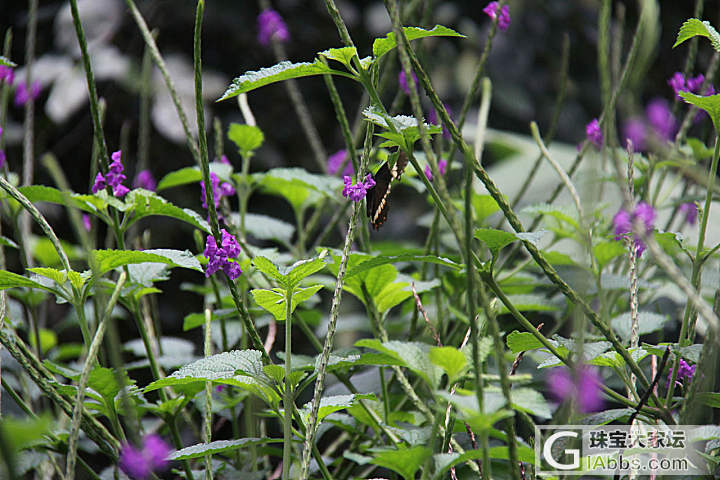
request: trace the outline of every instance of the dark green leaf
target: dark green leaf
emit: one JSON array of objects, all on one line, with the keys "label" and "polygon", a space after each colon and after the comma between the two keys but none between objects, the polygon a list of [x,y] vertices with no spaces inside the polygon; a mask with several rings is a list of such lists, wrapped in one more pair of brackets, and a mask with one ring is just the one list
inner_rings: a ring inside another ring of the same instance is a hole
[{"label": "dark green leaf", "polygon": [[132,205],[134,214],[131,221],[127,222],[127,226],[131,225],[142,218],[154,215],[164,216],[174,218],[185,222],[207,233],[210,233],[210,228],[206,220],[204,219],[194,211],[189,209],[183,209],[174,205],[153,192],[138,189],[133,191],[128,194],[126,201]]},{"label": "dark green leaf", "polygon": [[695,18],[692,18],[685,21],[679,30],[677,38],[673,48],[674,48],[689,39],[696,36],[703,36],[709,39],[714,49],[718,52],[720,52],[720,35],[712,26],[708,21],[701,21]]},{"label": "dark green leaf", "polygon": [[492,255],[493,259],[496,259],[501,249],[518,239],[514,233],[507,232],[499,230],[487,228],[483,228],[475,230],[475,237],[487,245]]},{"label": "dark green leaf", "polygon": [[688,103],[694,105],[708,113],[713,123],[716,132],[720,132],[720,94],[718,94],[707,96],[701,96],[685,91],[679,91],[678,94]]},{"label": "dark green leaf", "polygon": [[432,454],[432,449],[422,446],[408,448],[402,448],[395,450],[386,450],[375,453],[371,463],[387,468],[400,474],[406,480],[413,480],[417,471]]},{"label": "dark green leaf", "polygon": [[186,268],[198,271],[202,271],[200,264],[190,251],[184,251],[168,249],[155,249],[153,250],[138,251],[132,250],[93,250],[92,252],[97,262],[99,273],[102,274],[113,269],[126,265],[149,262],[154,263],[163,263],[175,267],[179,267]]},{"label": "dark green leaf", "polygon": [[193,445],[176,451],[169,455],[168,460],[184,460],[204,457],[208,455],[212,455],[229,452],[248,447],[252,445],[261,445],[269,443],[280,443],[283,439],[261,438],[243,438],[234,440],[221,440],[208,443],[202,443]]}]

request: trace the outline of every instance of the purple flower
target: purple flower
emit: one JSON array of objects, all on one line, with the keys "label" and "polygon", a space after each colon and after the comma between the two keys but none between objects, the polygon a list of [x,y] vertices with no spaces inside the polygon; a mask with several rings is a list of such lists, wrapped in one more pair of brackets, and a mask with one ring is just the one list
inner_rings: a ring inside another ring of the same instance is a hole
[{"label": "purple flower", "polygon": [[12,68],[10,67],[4,66],[0,66],[0,82],[5,82],[9,85],[12,85],[14,82],[14,72]]},{"label": "purple flower", "polygon": [[696,223],[698,215],[698,209],[697,205],[693,202],[688,202],[681,205],[680,204],[679,211],[685,214],[685,219],[688,224],[693,225]]},{"label": "purple flower", "polygon": [[[223,196],[235,195],[235,189],[230,183],[224,182],[221,184],[218,176],[214,172],[210,172],[210,178],[213,195],[213,201],[216,208],[219,208],[220,201]],[[205,183],[200,181],[201,189],[201,200],[203,208],[207,209]]]},{"label": "purple flower", "polygon": [[332,175],[336,174],[339,170],[341,166],[345,163],[345,167],[342,174],[345,176],[350,176],[354,175],[354,168],[351,161],[349,161],[349,157],[346,149],[339,150],[328,158],[328,172]]},{"label": "purple flower", "polygon": [[506,31],[509,26],[511,21],[509,13],[509,6],[505,5],[500,9],[497,1],[491,1],[482,11],[487,14],[494,22],[497,16],[498,17],[497,22],[498,28],[502,31]]},{"label": "purple flower", "polygon": [[598,150],[602,147],[603,139],[603,135],[597,118],[595,118],[586,125],[586,133],[587,139],[595,145]]},{"label": "purple flower", "polygon": [[83,214],[82,216],[82,220],[83,226],[87,232],[90,232],[92,227],[90,216],[87,214]]},{"label": "purple flower", "polygon": [[623,134],[626,139],[631,141],[635,151],[644,151],[646,147],[647,129],[643,121],[637,117],[633,117],[626,122],[623,127]]},{"label": "purple flower", "polygon": [[[675,72],[672,77],[668,80],[668,84],[673,90],[678,99],[682,99],[678,93],[682,91],[688,91],[697,94],[701,94],[700,89],[705,79],[704,75],[700,74],[693,78],[689,78],[685,79],[681,72]],[[710,95],[714,93],[714,87],[710,84],[703,95]]]},{"label": "purple flower", "polygon": [[138,173],[133,182],[133,188],[142,188],[151,191],[155,191],[157,187],[157,184],[150,170],[143,170]]},{"label": "purple flower", "polygon": [[142,448],[138,449],[127,443],[122,446],[119,459],[119,467],[125,474],[134,479],[141,480],[148,478],[152,472],[165,469],[168,463],[167,458],[172,450],[161,437],[155,434],[151,434],[144,438]]},{"label": "purple flower", "polygon": [[203,253],[208,260],[205,272],[206,278],[222,269],[231,280],[237,279],[242,273],[240,266],[235,262],[231,261],[230,258],[237,258],[241,252],[241,248],[234,236],[229,233],[224,229],[222,229],[222,236],[220,249],[215,239],[211,234],[206,238],[206,247]]},{"label": "purple flower", "polygon": [[359,182],[355,185],[352,184],[352,180],[350,176],[344,176],[344,180],[345,186],[342,193],[344,197],[351,199],[353,201],[358,202],[366,196],[367,190],[373,187],[376,183],[370,174],[368,174],[363,182]]},{"label": "purple flower", "polygon": [[602,381],[595,369],[587,366],[580,366],[574,373],[564,367],[554,368],[547,377],[547,385],[550,393],[557,401],[574,400],[579,411],[585,413],[596,411],[602,407],[603,403],[603,399],[601,396],[601,390]]},{"label": "purple flower", "polygon": [[681,72],[675,72],[671,78],[667,81],[668,85],[671,87],[678,98],[682,98],[679,96],[679,92],[685,89],[685,79]]},{"label": "purple flower", "polygon": [[227,156],[223,154],[220,158],[219,162],[227,165],[231,165],[231,163],[227,157]]},{"label": "purple flower", "polygon": [[646,116],[653,131],[660,140],[669,141],[673,138],[676,128],[676,121],[673,115],[668,102],[660,97],[649,102],[646,108]]},{"label": "purple flower", "polygon": [[102,174],[98,172],[95,179],[94,184],[92,188],[92,193],[96,194],[97,193],[102,190],[106,189],[106,184],[105,179]]},{"label": "purple flower", "polygon": [[92,190],[93,193],[97,193],[109,186],[113,189],[113,195],[120,198],[129,192],[129,189],[121,184],[127,177],[123,174],[124,168],[121,159],[122,152],[120,151],[113,152],[111,156],[112,162],[109,168],[108,173],[104,176],[98,171]]},{"label": "purple flower", "polygon": [[[441,123],[438,118],[437,112],[433,107],[428,114],[428,123],[435,125],[440,125]],[[452,139],[449,131],[443,124],[442,126],[443,130],[442,131],[443,138],[448,139]],[[450,118],[453,119],[452,109],[446,104],[444,102],[443,104]]]},{"label": "purple flower", "polygon": [[[446,160],[442,159],[438,162],[438,169],[441,175],[445,175],[447,164]],[[427,164],[425,168],[424,172],[428,180],[432,181],[433,177],[431,169],[429,164]]]},{"label": "purple flower", "polygon": [[260,44],[265,46],[269,44],[272,38],[274,38],[281,42],[287,42],[290,37],[287,27],[283,19],[277,11],[271,9],[267,9],[260,13],[257,20],[258,24],[258,41]]},{"label": "purple flower", "polygon": [[1,149],[0,150],[0,168],[3,168],[5,165],[6,160],[6,156],[5,152]]},{"label": "purple flower", "polygon": [[[652,206],[644,202],[640,202],[636,207],[632,213],[622,209],[616,213],[613,219],[613,223],[616,235],[614,240],[620,240],[625,236],[632,233],[633,229],[633,221],[640,220],[643,224],[645,228],[646,234],[650,234],[654,228],[654,221],[656,217],[656,213]],[[644,251],[646,247],[640,239],[636,239],[637,245],[636,255],[639,257]]]},{"label": "purple flower", "polygon": [[[398,75],[398,82],[401,88],[405,93],[406,95],[410,96],[410,89],[405,72],[402,68]],[[418,85],[419,86],[417,77],[414,71],[412,71],[412,77],[415,83],[417,89]]]},{"label": "purple flower", "polygon": [[[678,372],[676,378],[676,385],[681,387],[684,385],[679,381],[685,378],[690,381],[695,373],[696,369],[696,365],[689,365],[684,359],[680,359],[679,363]],[[673,371],[672,366],[669,370],[666,385],[666,389],[669,388],[672,377]]]},{"label": "purple flower", "polygon": [[14,104],[18,107],[24,105],[29,101],[33,101],[40,95],[42,87],[39,81],[34,81],[30,88],[30,91],[28,91],[26,85],[22,82],[18,83],[15,93]]}]

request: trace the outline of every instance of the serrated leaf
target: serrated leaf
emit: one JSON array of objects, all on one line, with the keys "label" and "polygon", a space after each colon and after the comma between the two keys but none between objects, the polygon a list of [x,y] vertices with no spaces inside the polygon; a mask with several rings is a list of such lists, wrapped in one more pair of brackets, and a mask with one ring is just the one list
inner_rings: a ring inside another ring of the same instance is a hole
[{"label": "serrated leaf", "polygon": [[481,228],[476,230],[474,236],[486,244],[494,260],[496,259],[501,249],[513,242],[518,240],[515,234],[499,230],[487,228]]},{"label": "serrated leaf", "polygon": [[238,148],[241,155],[246,156],[251,153],[262,145],[264,141],[264,135],[261,129],[256,126],[236,123],[231,123],[228,132],[228,137]]},{"label": "serrated leaf", "polygon": [[[451,29],[437,24],[433,29],[429,30],[417,27],[403,27],[405,35],[409,41],[422,38],[439,36],[452,37],[458,37],[465,38],[465,36]],[[373,54],[375,61],[397,46],[394,32],[390,32],[383,38],[378,38],[373,41]]]},{"label": "serrated leaf", "polygon": [[[668,315],[664,315],[652,312],[642,311],[638,313],[638,334],[643,335],[657,331],[662,329],[665,323],[671,319]],[[613,329],[623,340],[630,340],[632,320],[630,312],[626,312],[610,320]]]},{"label": "serrated leaf", "polygon": [[422,446],[407,448],[403,448],[395,450],[387,450],[376,452],[370,463],[387,468],[400,474],[406,480],[413,480],[417,471],[427,459],[433,454],[430,448]]},{"label": "serrated leaf", "polygon": [[267,376],[274,380],[278,385],[282,384],[285,376],[285,372],[283,366],[279,365],[264,365],[263,370]]},{"label": "serrated leaf", "polygon": [[[348,408],[358,403],[360,399],[376,401],[377,400],[375,394],[350,394],[346,395],[340,395],[324,397],[321,397],[317,421],[320,422],[326,417],[334,413]],[[311,402],[308,402],[301,410],[301,414],[305,424],[308,424],[311,411]]]},{"label": "serrated leaf", "polygon": [[[107,405],[112,405],[115,397],[120,391],[120,387],[116,379],[116,375],[111,368],[96,366],[91,371],[88,380],[88,386],[100,394],[106,401]],[[126,377],[126,382],[130,379]]]},{"label": "serrated leaf", "polygon": [[720,94],[705,96],[701,96],[685,91],[679,91],[678,93],[683,99],[687,103],[694,105],[708,113],[713,123],[716,132],[720,132]]},{"label": "serrated leaf", "polygon": [[466,357],[461,351],[454,347],[448,346],[441,347],[433,347],[430,349],[429,356],[430,360],[436,365],[442,368],[448,376],[448,380],[452,384],[466,368],[468,364]]},{"label": "serrated leaf", "polygon": [[132,250],[93,250],[92,253],[94,255],[99,273],[103,274],[111,270],[125,265],[149,262],[156,263],[163,263],[175,267],[179,267],[186,268],[198,271],[202,271],[201,265],[192,253],[186,250],[184,251],[168,249],[153,249],[151,250],[138,251]]},{"label": "serrated leaf", "polygon": [[449,267],[458,270],[462,268],[462,265],[445,258],[432,255],[417,255],[408,254],[392,256],[381,255],[362,262],[348,271],[345,278],[349,278],[382,265],[403,262],[415,261],[429,263],[434,263],[440,265]]},{"label": "serrated leaf", "polygon": [[60,285],[64,284],[67,279],[67,275],[64,270],[59,270],[54,268],[42,267],[35,267],[26,269],[38,275],[51,279]]},{"label": "serrated leaf", "polygon": [[320,55],[328,59],[334,60],[339,62],[346,66],[350,70],[352,66],[351,63],[353,57],[357,55],[357,50],[355,47],[351,47],[347,46],[349,47],[333,48],[317,53]]},{"label": "serrated leaf", "polygon": [[[277,321],[285,321],[286,317],[286,311],[285,290],[280,288],[276,288],[271,290],[263,289],[254,289],[251,292],[256,303],[264,309],[271,313]],[[316,285],[306,288],[298,288],[294,289],[292,298],[291,313],[295,311],[297,305],[307,300],[323,287],[321,285]]]},{"label": "serrated leaf", "polygon": [[712,26],[709,21],[702,21],[696,18],[692,18],[685,21],[679,30],[677,38],[673,48],[674,48],[689,39],[696,36],[702,36],[708,38],[716,51],[720,52],[720,35]]},{"label": "serrated leaf", "polygon": [[84,284],[86,280],[90,277],[90,273],[88,272],[81,273],[77,272],[71,270],[67,275],[71,283],[76,289],[81,289]]},{"label": "serrated leaf", "polygon": [[237,386],[251,390],[255,387],[262,387],[261,383],[269,380],[263,370],[262,357],[260,351],[250,350],[232,350],[201,359],[182,367],[169,376],[155,381],[146,386],[144,391],[148,392],[167,386],[186,385],[201,382],[211,382]]},{"label": "serrated leaf", "polygon": [[261,256],[257,256],[253,259],[252,263],[255,268],[266,275],[278,281],[281,285],[285,285],[285,280],[284,276],[280,273],[278,267],[270,260],[265,257]]},{"label": "serrated leaf", "polygon": [[329,258],[325,258],[315,257],[316,258],[301,260],[281,271],[285,277],[285,283],[288,288],[294,289],[305,278],[323,269],[329,260]]},{"label": "serrated leaf", "polygon": [[242,93],[248,92],[266,85],[286,80],[311,76],[327,74],[334,74],[354,78],[346,72],[335,70],[322,62],[318,58],[312,63],[307,62],[293,63],[287,61],[283,61],[271,67],[263,68],[257,71],[249,71],[235,78],[223,95],[218,101],[226,100]]},{"label": "serrated leaf", "polygon": [[261,445],[269,443],[280,443],[283,439],[261,438],[243,438],[234,440],[221,440],[208,443],[200,443],[175,451],[168,456],[167,460],[185,460],[204,457],[208,455],[212,455],[229,452],[254,445]]},{"label": "serrated leaf", "polygon": [[0,290],[4,290],[10,288],[22,287],[35,288],[39,288],[52,291],[50,288],[43,285],[42,284],[23,276],[4,270],[0,270]]},{"label": "serrated leaf", "polygon": [[[157,192],[169,188],[194,183],[198,183],[202,181],[202,174],[198,166],[186,167],[169,173],[162,178],[158,183]],[[230,178],[232,171],[232,166],[218,162],[211,162],[209,165],[210,172],[215,174],[222,178]],[[200,191],[198,191],[198,198],[200,198]]]},{"label": "serrated leaf", "polygon": [[131,205],[133,209],[133,218],[126,224],[129,226],[141,219],[148,216],[156,215],[174,218],[185,222],[207,233],[210,233],[210,228],[206,220],[204,219],[194,211],[189,209],[184,209],[176,206],[154,193],[146,190],[138,189],[132,191],[127,195],[126,200],[127,204]]},{"label": "serrated leaf", "polygon": [[[509,349],[515,354],[544,347],[542,343],[530,332],[520,332],[516,330],[507,335],[506,339],[506,343]],[[549,340],[551,344],[557,345],[557,342],[553,340]]]},{"label": "serrated leaf", "polygon": [[362,339],[355,343],[356,346],[370,348],[386,354],[404,362],[405,366],[421,377],[434,389],[438,387],[443,371],[430,360],[430,345],[418,342],[409,342],[395,341],[381,342],[376,339]]},{"label": "serrated leaf", "polygon": [[[387,120],[388,120],[380,108],[374,105],[371,105],[364,109],[362,113],[365,118],[371,122],[379,126],[387,129],[389,128]],[[418,124],[417,120],[414,116],[400,115],[389,117],[391,123],[397,131],[403,133],[412,128],[417,128]],[[442,129],[434,125],[423,123],[424,126],[428,133],[441,133]]]}]

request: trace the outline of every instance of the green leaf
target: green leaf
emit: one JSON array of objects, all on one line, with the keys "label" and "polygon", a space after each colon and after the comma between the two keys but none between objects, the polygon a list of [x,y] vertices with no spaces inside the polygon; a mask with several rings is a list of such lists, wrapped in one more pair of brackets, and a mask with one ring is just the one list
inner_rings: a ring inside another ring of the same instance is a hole
[{"label": "green leaf", "polygon": [[701,21],[695,18],[692,18],[685,21],[679,30],[677,38],[673,48],[674,48],[689,39],[696,36],[703,36],[709,39],[713,47],[716,51],[720,52],[720,35],[712,26],[709,21]]},{"label": "green leaf", "polygon": [[207,233],[210,233],[210,228],[206,220],[191,209],[184,209],[176,206],[154,193],[146,190],[137,189],[130,192],[126,198],[126,202],[132,206],[134,214],[132,218],[127,224],[128,227],[141,219],[148,216],[156,215],[174,218],[185,222]]},{"label": "green leaf", "polygon": [[76,289],[81,289],[84,284],[88,277],[89,279],[90,273],[88,272],[80,273],[73,271],[68,272],[68,277],[71,283]]},{"label": "green leaf", "polygon": [[[544,347],[542,343],[532,334],[528,332],[520,332],[516,330],[507,335],[506,342],[509,349],[515,354]],[[552,340],[549,341],[552,343],[557,343]]]},{"label": "green leaf", "polygon": [[356,346],[370,348],[384,353],[402,361],[407,367],[426,381],[434,389],[438,387],[443,372],[430,360],[430,350],[431,346],[423,343],[395,341],[381,342],[376,339],[362,339],[355,343]]},{"label": "green leaf", "polygon": [[[198,183],[202,181],[202,174],[198,166],[193,167],[186,167],[169,173],[162,178],[158,183],[157,192],[169,188],[194,183]],[[211,162],[209,165],[210,172],[215,174],[222,178],[230,178],[233,169],[231,165],[227,165],[219,162]],[[198,198],[200,198],[200,191],[198,191]]]},{"label": "green leaf", "polygon": [[[280,288],[276,288],[271,290],[263,289],[257,289],[251,290],[253,297],[258,305],[269,312],[279,321],[285,321],[286,311],[285,290]],[[305,288],[298,288],[294,289],[292,298],[291,313],[295,311],[297,305],[307,300],[323,287],[319,284]]]},{"label": "green leaf", "polygon": [[581,423],[585,425],[604,425],[624,417],[629,417],[635,410],[631,408],[621,408],[619,409],[611,409],[592,414],[582,419]]},{"label": "green leaf", "polygon": [[612,259],[626,254],[626,250],[622,241],[603,241],[596,243],[593,247],[593,251],[597,261],[598,267],[601,271]]},{"label": "green leaf", "polygon": [[266,85],[286,80],[311,76],[327,74],[333,74],[345,76],[350,78],[354,78],[347,73],[335,70],[322,62],[318,58],[312,63],[307,62],[293,63],[287,61],[283,61],[271,67],[262,68],[258,71],[249,71],[235,78],[223,95],[218,101],[226,100],[242,93],[248,92]]},{"label": "green leaf", "polygon": [[[349,408],[358,403],[360,399],[376,401],[377,400],[375,394],[349,394],[347,395],[342,395],[323,397],[321,398],[318,413],[318,422],[321,422],[324,418],[333,413]],[[305,424],[308,424],[311,411],[311,402],[308,402],[300,411]]]},{"label": "green leaf", "polygon": [[694,105],[708,113],[713,123],[716,132],[720,132],[720,94],[705,96],[701,96],[685,91],[679,91],[678,94],[683,98],[685,102]]},{"label": "green leaf", "polygon": [[477,222],[482,222],[491,215],[500,210],[499,206],[492,196],[488,195],[480,195],[474,192],[473,192],[471,201]]},{"label": "green leaf", "polygon": [[705,392],[701,392],[696,394],[698,398],[703,404],[713,408],[720,408],[720,393]]},{"label": "green leaf", "polygon": [[17,67],[17,65],[13,62],[4,56],[0,55],[0,65],[13,68]]},{"label": "green leaf", "polygon": [[0,235],[0,246],[12,248],[17,249],[19,249],[19,245],[10,239],[4,236]]},{"label": "green leaf", "polygon": [[280,443],[283,439],[261,438],[242,438],[234,440],[221,440],[208,443],[199,443],[176,451],[168,456],[168,460],[185,460],[206,457],[204,456],[230,452],[254,445],[261,445],[269,443]]},{"label": "green leaf", "polygon": [[454,347],[448,346],[441,347],[433,347],[430,349],[429,356],[430,360],[436,365],[442,368],[448,376],[449,382],[452,383],[464,371],[468,364],[466,357],[461,351]]},{"label": "green leaf", "polygon": [[111,368],[95,366],[90,373],[88,380],[88,386],[100,394],[105,399],[108,404],[112,405],[115,397],[120,391],[121,389],[116,379],[116,375]]},{"label": "green leaf", "polygon": [[4,270],[0,270],[0,290],[4,290],[10,288],[24,287],[33,288],[40,288],[46,290],[51,290],[48,288],[41,284],[26,277]]},{"label": "green leaf", "polygon": [[261,129],[256,126],[236,123],[231,123],[228,132],[228,137],[238,148],[241,155],[246,156],[250,154],[264,143],[264,135]]},{"label": "green leaf", "polygon": [[[417,129],[418,124],[417,120],[414,116],[400,115],[389,117],[390,121],[397,131],[405,133],[410,131],[412,128]],[[389,130],[388,119],[379,107],[372,105],[364,109],[362,113],[366,119],[375,124]],[[442,128],[431,124],[423,123],[424,126],[428,133],[442,133]]]},{"label": "green leaf", "polygon": [[[479,459],[483,457],[483,449],[465,451],[463,454],[455,453],[446,453],[433,455],[435,467],[435,478],[439,479],[445,477],[441,476],[452,467],[470,461]],[[517,454],[520,462],[534,464],[535,462],[534,450],[524,445],[518,445]],[[508,447],[502,446],[497,446],[489,449],[489,454],[490,458],[507,460],[509,457]]]},{"label": "green leaf", "polygon": [[550,216],[562,222],[565,222],[573,226],[577,229],[579,227],[577,219],[573,215],[577,215],[566,208],[550,204],[538,204],[523,208],[520,213],[531,215],[545,215]]},{"label": "green leaf", "polygon": [[297,212],[307,206],[316,204],[324,197],[335,198],[343,184],[340,179],[324,175],[312,174],[301,168],[274,168],[260,176],[259,187],[265,192],[285,198]]},{"label": "green leaf", "polygon": [[3,438],[8,442],[8,446],[15,451],[19,451],[37,444],[41,442],[45,436],[52,433],[53,419],[48,413],[31,419],[27,418],[13,418],[5,415],[0,423],[0,429],[2,429]]},{"label": "green leaf", "polygon": [[[45,353],[55,347],[58,343],[57,335],[52,331],[44,328],[40,328],[38,332],[40,340],[40,352]],[[33,347],[37,346],[34,334],[29,336],[30,343]]]},{"label": "green leaf", "polygon": [[[521,312],[530,311],[555,311],[561,308],[556,304],[551,304],[545,296],[537,295],[527,294],[525,295],[510,295],[509,298],[517,310]],[[509,309],[503,304],[499,308],[498,313],[503,314],[510,313]]]},{"label": "green leaf", "polygon": [[487,245],[492,255],[494,261],[497,257],[501,249],[518,239],[514,233],[507,232],[500,230],[485,228],[480,228],[475,231],[475,237]]},{"label": "green leaf", "polygon": [[[638,334],[643,335],[657,331],[662,329],[665,324],[670,320],[670,316],[647,311],[642,311],[638,313]],[[610,320],[612,327],[621,338],[625,340],[629,340],[631,335],[631,312],[626,312]]]},{"label": "green leaf", "polygon": [[[295,226],[284,221],[265,215],[250,213],[245,213],[245,229],[247,233],[259,240],[274,240],[284,244],[289,244],[295,232]],[[240,217],[233,215],[233,223],[240,226]]]},{"label": "green leaf", "polygon": [[129,250],[93,250],[92,252],[98,265],[99,273],[103,274],[111,270],[125,265],[149,262],[154,263],[163,263],[175,267],[180,267],[203,272],[201,265],[192,253],[186,250],[184,251],[168,249],[154,249],[141,251]]},{"label": "green leaf", "polygon": [[261,256],[257,256],[253,259],[252,263],[255,268],[271,278],[275,279],[279,283],[282,285],[285,285],[285,280],[284,276],[280,273],[278,267],[271,261],[265,257]]},{"label": "green leaf", "polygon": [[[403,27],[405,35],[409,41],[422,38],[439,36],[450,37],[458,37],[465,38],[465,36],[451,29],[437,24],[433,29],[429,30],[417,27]],[[373,43],[373,54],[376,60],[384,55],[397,46],[394,32],[390,32],[383,38],[377,38]]]},{"label": "green leaf", "polygon": [[44,277],[49,278],[59,285],[63,285],[67,279],[67,275],[64,270],[59,270],[54,268],[38,267],[28,268],[27,270]]},{"label": "green leaf", "polygon": [[107,207],[107,202],[97,196],[91,195],[83,195],[70,192],[64,192],[54,188],[42,185],[33,185],[17,188],[30,202],[47,202],[77,208],[86,212],[95,213]]},{"label": "green leaf", "polygon": [[347,70],[352,70],[352,58],[357,55],[357,49],[354,47],[343,47],[339,48],[332,48],[318,53],[318,54],[328,59],[334,60],[339,62],[346,66]]},{"label": "green leaf", "polygon": [[434,263],[439,265],[446,266],[458,270],[462,268],[461,264],[456,263],[449,259],[432,255],[420,255],[407,254],[392,256],[381,255],[362,262],[348,271],[345,278],[347,279],[354,276],[379,266],[387,264],[414,261],[430,263]]},{"label": "green leaf", "polygon": [[371,463],[391,470],[400,474],[406,480],[413,480],[417,471],[432,454],[432,449],[422,446],[408,448],[402,448],[395,450],[384,450],[375,453]]},{"label": "green leaf", "polygon": [[285,273],[286,283],[286,287],[293,289],[305,278],[325,268],[329,258],[324,258],[317,257],[310,259],[300,260],[287,268],[287,272],[283,271],[282,273]]}]

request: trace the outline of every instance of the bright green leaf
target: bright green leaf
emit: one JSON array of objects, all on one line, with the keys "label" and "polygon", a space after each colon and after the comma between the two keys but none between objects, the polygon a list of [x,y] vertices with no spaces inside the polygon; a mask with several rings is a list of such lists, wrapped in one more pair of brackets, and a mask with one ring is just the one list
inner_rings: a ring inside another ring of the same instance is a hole
[{"label": "bright green leaf", "polygon": [[713,47],[716,51],[720,52],[720,35],[712,26],[709,21],[701,21],[695,18],[692,18],[685,21],[679,30],[677,38],[673,48],[674,48],[689,39],[696,36],[703,36],[709,39]]},{"label": "bright green leaf", "polygon": [[454,347],[448,346],[442,347],[433,347],[430,349],[429,356],[430,360],[436,365],[442,368],[446,373],[451,384],[461,374],[468,364],[465,356],[461,351]]},{"label": "bright green leaf", "polygon": [[[438,36],[451,37],[458,37],[465,38],[465,36],[451,29],[437,24],[433,29],[429,30],[417,27],[403,27],[405,35],[409,41],[422,38]],[[373,41],[373,54],[375,61],[397,46],[394,32],[390,32],[383,38],[378,38]]]},{"label": "bright green leaf", "polygon": [[492,196],[488,195],[480,195],[473,192],[472,199],[472,204],[477,222],[482,222],[491,215],[500,210],[499,206]]},{"label": "bright green leaf", "polygon": [[67,274],[63,271],[54,268],[38,267],[28,268],[28,270],[38,275],[51,279],[60,285],[64,284],[67,279]]},{"label": "bright green leaf", "polygon": [[685,101],[687,103],[694,105],[708,113],[713,123],[716,132],[720,132],[720,94],[705,96],[701,96],[685,91],[679,91],[678,93]]},{"label": "bright green leaf", "polygon": [[[256,303],[269,312],[279,321],[284,321],[286,317],[286,312],[285,289],[276,288],[271,290],[263,289],[255,289],[251,291]],[[311,297],[322,288],[322,285],[316,285],[306,288],[294,288],[291,309],[291,313],[294,312],[297,306]]]},{"label": "bright green leaf", "polygon": [[437,388],[443,371],[432,362],[429,355],[431,346],[423,343],[395,341],[381,342],[376,339],[363,339],[355,343],[356,346],[370,348],[384,353],[404,362],[407,367],[422,378],[433,388]]},{"label": "bright green leaf", "polygon": [[619,241],[604,241],[596,243],[593,247],[593,252],[596,258],[599,270],[602,270],[609,262],[615,258],[626,254],[626,250],[623,242]]},{"label": "bright green leaf", "polygon": [[449,259],[432,255],[420,255],[407,254],[392,256],[381,255],[362,262],[348,271],[345,278],[347,279],[381,265],[413,261],[431,263],[449,267],[458,270],[462,268],[461,264],[456,263]]},{"label": "bright green leaf", "polygon": [[10,272],[4,270],[0,270],[0,290],[4,290],[10,288],[22,287],[37,288],[41,288],[46,290],[50,290],[47,287],[26,277]]},{"label": "bright green leaf", "polygon": [[475,237],[487,245],[492,255],[493,259],[496,259],[501,249],[518,239],[513,233],[487,228],[482,228],[475,231]]},{"label": "bright green leaf", "polygon": [[339,48],[333,48],[317,53],[320,55],[328,59],[334,60],[339,62],[346,66],[350,70],[352,67],[352,58],[357,55],[357,49],[354,47],[343,47]]},{"label": "bright green leaf", "polygon": [[[158,183],[157,192],[169,188],[194,183],[198,183],[202,181],[202,174],[198,166],[186,167],[169,173],[162,178]],[[210,172],[216,174],[220,178],[230,178],[233,170],[231,165],[224,164],[219,162],[211,162],[209,165]],[[198,198],[201,192],[198,189]]]},{"label": "bright green leaf", "polygon": [[17,64],[16,64],[9,59],[4,56],[0,55],[0,65],[13,68],[17,67]]},{"label": "bright green leaf", "polygon": [[400,474],[406,480],[413,480],[417,471],[432,454],[432,449],[422,446],[408,448],[402,448],[394,450],[385,450],[375,453],[374,457],[371,461],[372,464],[387,468]]},{"label": "bright green leaf", "polygon": [[246,156],[251,153],[262,145],[264,141],[264,134],[257,126],[235,123],[231,123],[228,132],[228,138],[237,146],[240,153],[244,156]]},{"label": "bright green leaf", "polygon": [[234,79],[232,83],[218,101],[226,100],[242,93],[248,92],[266,85],[286,80],[311,76],[327,74],[335,74],[353,78],[348,73],[335,70],[322,62],[318,58],[312,63],[307,62],[293,63],[287,61],[283,61],[271,67],[262,68],[258,71],[249,71]]}]

